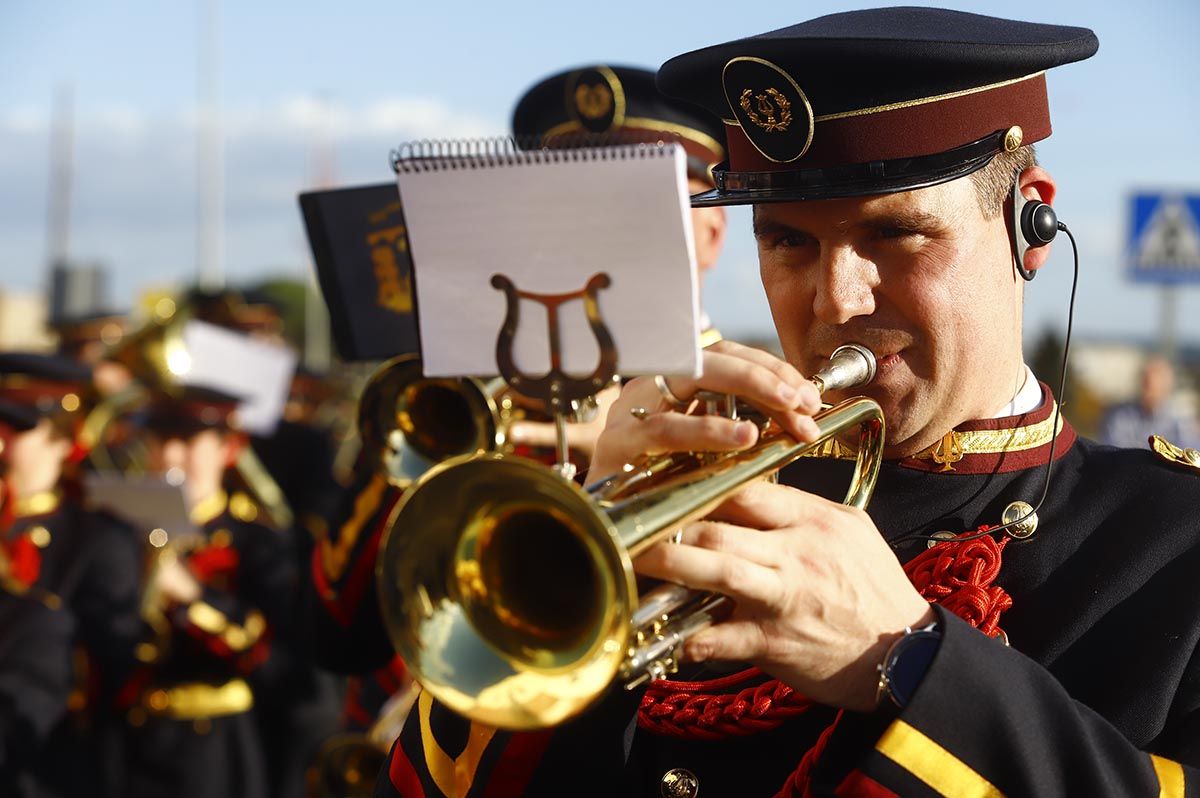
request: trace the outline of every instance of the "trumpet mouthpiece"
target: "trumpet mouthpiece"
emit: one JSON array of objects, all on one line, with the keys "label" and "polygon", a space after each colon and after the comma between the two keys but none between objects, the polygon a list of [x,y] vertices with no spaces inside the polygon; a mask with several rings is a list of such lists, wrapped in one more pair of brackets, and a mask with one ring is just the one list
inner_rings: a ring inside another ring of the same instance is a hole
[{"label": "trumpet mouthpiece", "polygon": [[874,379],[876,372],[876,358],[870,350],[861,345],[851,343],[839,347],[833,351],[828,362],[811,380],[822,394],[828,391],[860,387],[869,383]]}]

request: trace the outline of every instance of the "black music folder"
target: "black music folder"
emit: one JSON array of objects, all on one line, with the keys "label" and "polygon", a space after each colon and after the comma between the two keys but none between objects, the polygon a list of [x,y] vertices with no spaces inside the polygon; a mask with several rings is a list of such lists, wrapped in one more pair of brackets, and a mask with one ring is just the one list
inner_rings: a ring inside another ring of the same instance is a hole
[{"label": "black music folder", "polygon": [[371,361],[419,351],[412,281],[412,265],[405,224],[395,181],[371,185],[301,193],[299,200],[317,270],[318,280],[329,311],[334,340],[340,356],[346,361]]}]

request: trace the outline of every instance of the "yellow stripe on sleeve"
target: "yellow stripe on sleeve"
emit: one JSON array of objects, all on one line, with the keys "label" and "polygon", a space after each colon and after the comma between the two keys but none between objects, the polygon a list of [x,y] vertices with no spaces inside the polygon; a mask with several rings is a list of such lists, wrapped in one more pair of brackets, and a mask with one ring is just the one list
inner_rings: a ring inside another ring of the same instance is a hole
[{"label": "yellow stripe on sleeve", "polygon": [[875,749],[943,795],[958,798],[1003,798],[1003,793],[983,777],[924,734],[901,719],[892,723],[876,744]]},{"label": "yellow stripe on sleeve", "polygon": [[1182,767],[1179,763],[1151,754],[1150,757],[1160,785],[1160,798],[1184,798],[1185,792],[1185,779]]},{"label": "yellow stripe on sleeve", "polygon": [[496,729],[471,722],[466,748],[458,757],[452,760],[439,745],[434,735],[431,722],[432,696],[426,691],[422,691],[418,699],[418,713],[426,767],[439,790],[450,798],[467,795],[474,780],[479,761],[495,734]]}]

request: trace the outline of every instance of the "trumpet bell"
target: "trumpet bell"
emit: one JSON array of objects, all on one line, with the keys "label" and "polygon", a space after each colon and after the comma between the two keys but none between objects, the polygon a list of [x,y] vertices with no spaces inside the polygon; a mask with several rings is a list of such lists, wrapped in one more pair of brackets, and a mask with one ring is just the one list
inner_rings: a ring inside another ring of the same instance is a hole
[{"label": "trumpet bell", "polygon": [[381,606],[396,649],[427,688],[452,710],[488,725],[531,730],[564,721],[591,704],[614,678],[627,651],[630,634],[629,616],[637,605],[637,590],[628,553],[616,543],[617,531],[582,489],[536,462],[510,454],[455,458],[428,471],[397,507],[389,521],[378,569]]},{"label": "trumpet bell", "polygon": [[362,391],[358,412],[359,435],[370,458],[382,465],[393,484],[404,487],[434,464],[455,456],[497,450],[505,444],[509,400],[477,380],[425,378],[417,355],[403,355],[386,362],[375,371]]}]

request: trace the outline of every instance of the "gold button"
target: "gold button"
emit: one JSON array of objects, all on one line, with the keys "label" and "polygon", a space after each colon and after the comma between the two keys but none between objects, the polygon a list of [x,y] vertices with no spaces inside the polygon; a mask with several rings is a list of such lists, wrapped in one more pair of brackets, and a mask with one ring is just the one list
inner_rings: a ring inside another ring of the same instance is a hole
[{"label": "gold button", "polygon": [[1194,448],[1184,448],[1182,455],[1183,460],[1188,464],[1194,466],[1200,466],[1200,451]]},{"label": "gold button", "polygon": [[1016,151],[1021,145],[1023,141],[1023,131],[1021,127],[1014,125],[1006,131],[1003,145],[1006,152],[1011,153]]},{"label": "gold button", "polygon": [[32,543],[39,548],[45,548],[51,543],[51,535],[48,529],[42,526],[38,526],[31,529],[29,533],[29,537]]},{"label": "gold button", "polygon": [[1007,534],[1016,539],[1023,540],[1032,536],[1037,529],[1039,519],[1032,506],[1023,501],[1016,501],[1009,504],[1005,509],[1002,515],[1002,524],[1007,525],[1022,519],[1017,523],[1006,530]]},{"label": "gold button", "polygon": [[676,768],[667,772],[661,780],[660,791],[662,798],[696,798],[699,792],[699,782],[697,777],[688,770],[681,768]]},{"label": "gold button", "polygon": [[225,529],[218,529],[211,537],[210,542],[212,546],[221,548],[228,547],[231,543],[231,535],[229,531]]}]

